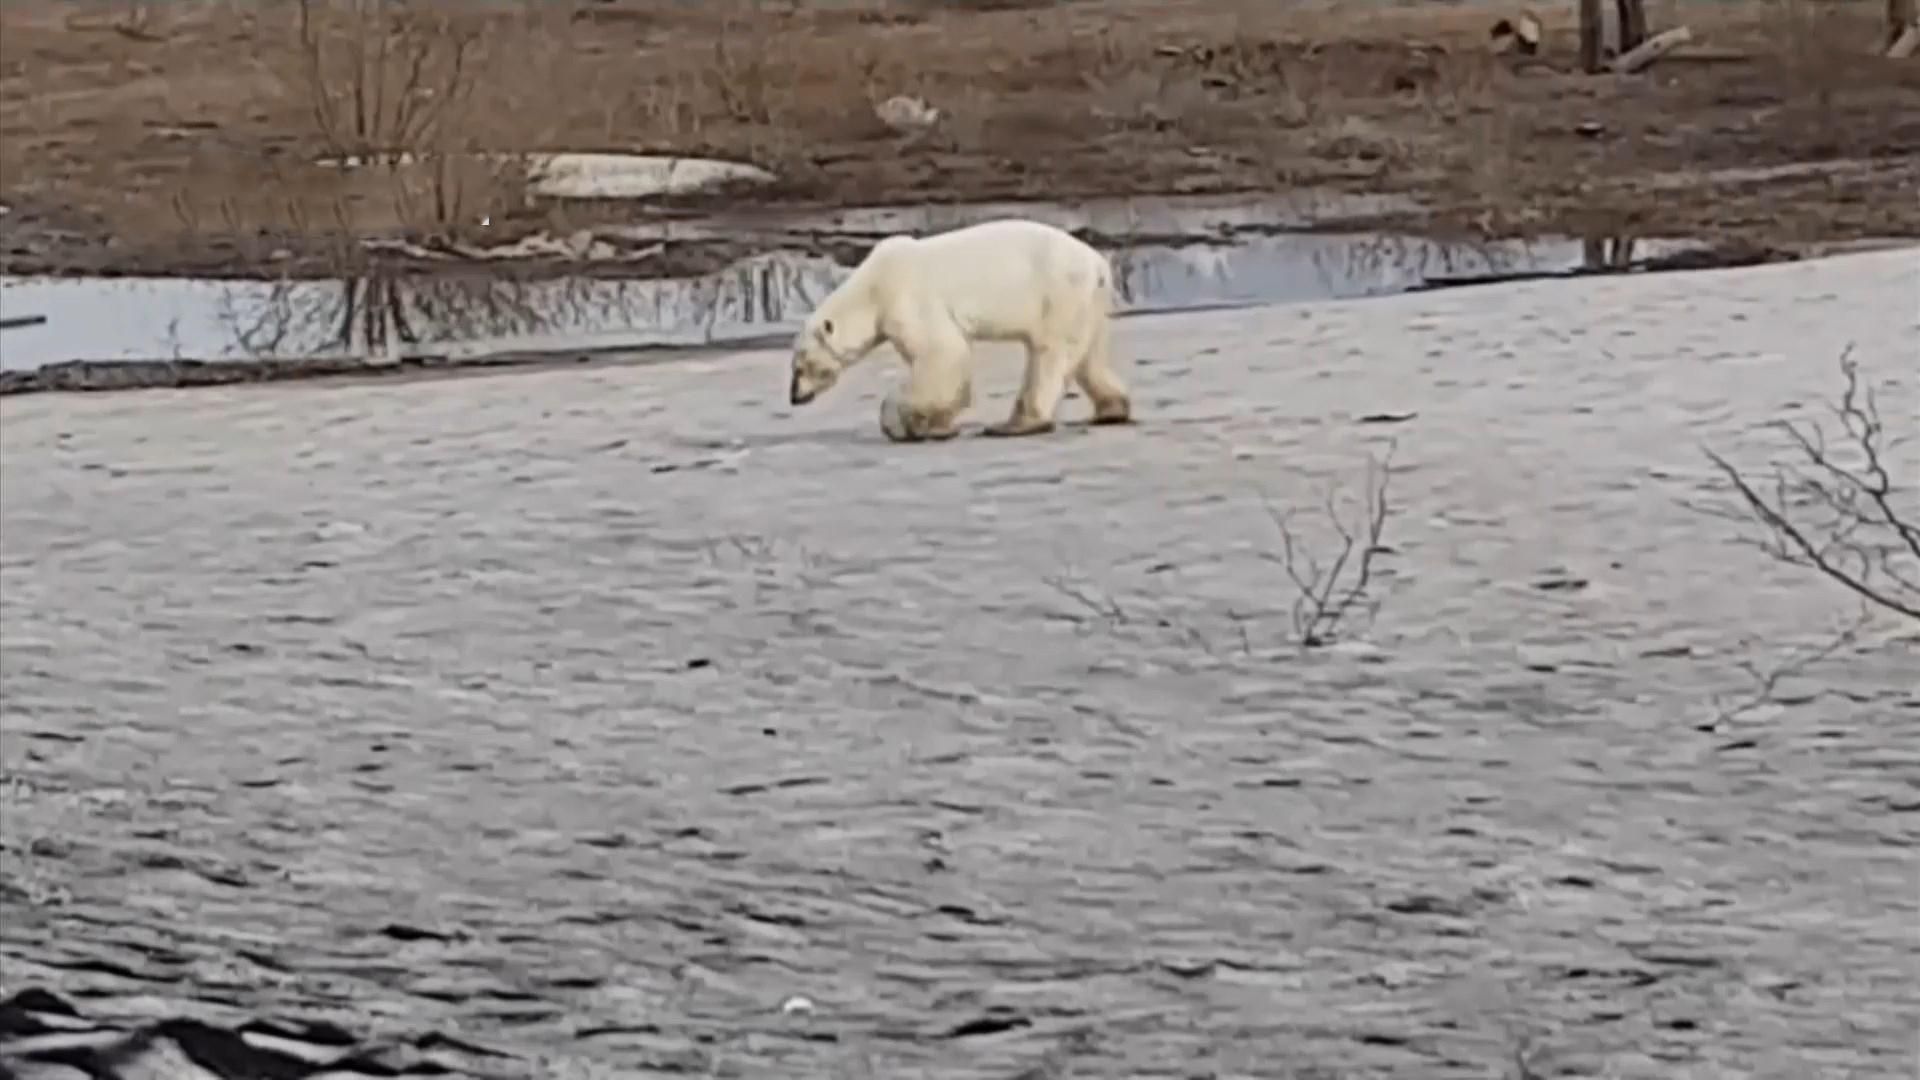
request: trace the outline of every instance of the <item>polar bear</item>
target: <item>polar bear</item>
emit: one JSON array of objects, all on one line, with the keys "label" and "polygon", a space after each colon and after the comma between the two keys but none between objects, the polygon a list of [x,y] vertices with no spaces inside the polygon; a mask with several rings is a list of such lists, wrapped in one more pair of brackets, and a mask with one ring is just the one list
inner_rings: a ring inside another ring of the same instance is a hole
[{"label": "polar bear", "polygon": [[1129,391],[1110,366],[1110,324],[1115,296],[1112,268],[1104,255],[1060,228],[1030,220],[1003,218],[921,238],[898,234],[881,240],[845,281],[811,313],[794,339],[789,399],[793,406],[805,405],[833,386],[844,370],[884,342],[891,343],[910,368],[904,394],[889,391],[881,405],[881,429],[891,440],[904,442],[953,437],[958,417],[972,404],[972,343],[983,341],[1017,341],[1028,349],[1024,379],[1008,420],[985,429],[990,436],[1020,436],[1048,432],[1070,377],[1092,403],[1094,424],[1126,423],[1132,418]]}]

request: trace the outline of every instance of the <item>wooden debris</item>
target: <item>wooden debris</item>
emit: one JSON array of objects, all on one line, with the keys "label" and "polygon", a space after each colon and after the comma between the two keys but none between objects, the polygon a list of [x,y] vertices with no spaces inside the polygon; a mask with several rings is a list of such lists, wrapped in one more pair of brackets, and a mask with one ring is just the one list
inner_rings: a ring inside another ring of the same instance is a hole
[{"label": "wooden debris", "polygon": [[1543,34],[1540,20],[1530,11],[1523,9],[1513,19],[1501,18],[1490,30],[1493,52],[1503,54],[1534,55],[1538,53]]},{"label": "wooden debris", "polygon": [[1653,36],[1638,46],[1615,57],[1610,65],[1611,70],[1620,74],[1630,74],[1643,70],[1669,52],[1692,41],[1692,30],[1686,26],[1680,26]]},{"label": "wooden debris", "polygon": [[[1920,29],[1920,0],[1885,0],[1886,30],[1884,40],[1889,58],[1902,59],[1912,55],[1915,49],[1920,47]],[[1902,42],[1909,42],[1902,52]]]},{"label": "wooden debris", "polygon": [[1887,48],[1885,55],[1891,59],[1907,59],[1920,53],[1920,21],[1908,24]]}]

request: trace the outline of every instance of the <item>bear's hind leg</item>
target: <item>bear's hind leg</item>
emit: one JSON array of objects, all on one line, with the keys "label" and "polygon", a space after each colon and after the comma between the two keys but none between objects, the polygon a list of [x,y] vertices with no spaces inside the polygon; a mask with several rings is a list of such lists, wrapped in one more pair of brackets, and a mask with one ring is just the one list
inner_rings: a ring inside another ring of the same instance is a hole
[{"label": "bear's hind leg", "polygon": [[1053,430],[1055,412],[1064,393],[1076,352],[1047,345],[1030,348],[1022,385],[1008,419],[1000,424],[989,426],[984,433],[989,436],[1006,437],[1042,434]]},{"label": "bear's hind leg", "polygon": [[1097,323],[1090,337],[1090,343],[1074,374],[1075,382],[1093,405],[1093,424],[1118,424],[1130,422],[1131,414],[1129,390],[1112,369],[1109,318],[1104,315],[1096,315]]}]

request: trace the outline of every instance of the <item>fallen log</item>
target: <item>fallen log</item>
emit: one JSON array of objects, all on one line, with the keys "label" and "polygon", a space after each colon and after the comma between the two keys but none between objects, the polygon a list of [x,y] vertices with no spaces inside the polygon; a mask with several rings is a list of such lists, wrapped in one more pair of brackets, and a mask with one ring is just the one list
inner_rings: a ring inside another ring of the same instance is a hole
[{"label": "fallen log", "polygon": [[1908,23],[1887,48],[1885,55],[1891,59],[1906,59],[1920,53],[1920,22]]},{"label": "fallen log", "polygon": [[1638,46],[1615,57],[1609,65],[1612,71],[1619,74],[1631,74],[1641,71],[1668,53],[1692,41],[1692,30],[1686,26],[1680,26],[1653,36]]}]

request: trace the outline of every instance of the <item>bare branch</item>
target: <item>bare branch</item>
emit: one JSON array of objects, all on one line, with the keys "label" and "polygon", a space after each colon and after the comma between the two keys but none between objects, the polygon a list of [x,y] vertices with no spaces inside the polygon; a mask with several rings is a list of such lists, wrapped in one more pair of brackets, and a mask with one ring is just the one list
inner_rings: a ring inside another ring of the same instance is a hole
[{"label": "bare branch", "polygon": [[1833,413],[1846,440],[1834,448],[1816,423],[1803,428],[1787,420],[1775,423],[1800,460],[1774,466],[1772,484],[1760,484],[1713,450],[1703,451],[1741,503],[1746,518],[1762,526],[1761,548],[1782,563],[1811,568],[1874,607],[1920,621],[1920,506],[1896,506],[1897,496],[1914,490],[1895,481],[1887,462],[1884,428],[1873,389],[1862,385],[1850,345],[1839,358],[1844,385]]},{"label": "bare branch", "polygon": [[1083,607],[1096,617],[1117,626],[1127,624],[1129,620],[1128,614],[1115,597],[1103,591],[1085,587],[1060,576],[1051,576],[1042,580],[1052,589]]},{"label": "bare branch", "polygon": [[1714,730],[1757,708],[1776,701],[1779,684],[1784,680],[1804,673],[1857,641],[1861,632],[1872,620],[1872,611],[1864,603],[1859,615],[1821,645],[1787,657],[1769,668],[1764,669],[1749,661],[1740,663],[1739,667],[1753,680],[1754,686],[1749,692],[1730,703],[1717,703],[1717,713],[1713,721],[1701,726],[1701,730]]},{"label": "bare branch", "polygon": [[1268,509],[1280,534],[1281,552],[1266,557],[1280,566],[1297,593],[1291,609],[1295,642],[1304,650],[1333,642],[1345,622],[1357,611],[1373,612],[1367,598],[1374,579],[1375,557],[1383,551],[1382,540],[1391,510],[1387,493],[1395,444],[1390,442],[1382,460],[1369,459],[1359,524],[1350,526],[1339,510],[1337,487],[1330,489],[1323,507],[1340,547],[1326,568],[1298,541],[1291,525],[1291,515]]}]

